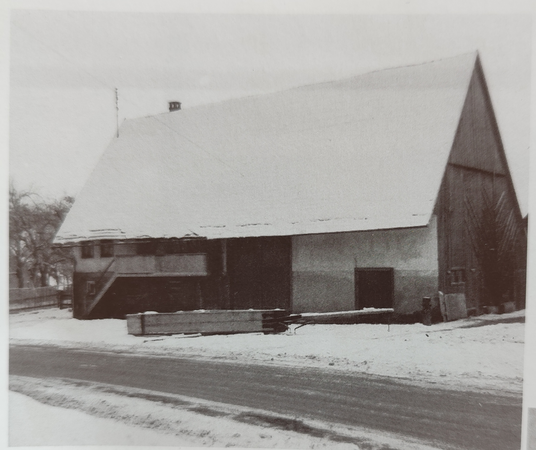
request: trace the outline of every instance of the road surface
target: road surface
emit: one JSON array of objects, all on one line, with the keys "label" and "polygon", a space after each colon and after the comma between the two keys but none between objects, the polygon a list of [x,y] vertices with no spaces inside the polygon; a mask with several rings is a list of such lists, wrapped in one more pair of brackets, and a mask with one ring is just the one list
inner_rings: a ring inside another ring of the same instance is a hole
[{"label": "road surface", "polygon": [[48,377],[77,379],[176,394],[234,405],[257,408],[276,413],[318,420],[397,434],[424,441],[440,448],[451,448],[489,450],[520,450],[522,402],[521,395],[499,395],[427,388],[402,383],[389,379],[360,374],[347,374],[332,370],[237,364],[223,362],[70,349],[41,346],[16,345],[10,348],[9,374],[41,378]]}]

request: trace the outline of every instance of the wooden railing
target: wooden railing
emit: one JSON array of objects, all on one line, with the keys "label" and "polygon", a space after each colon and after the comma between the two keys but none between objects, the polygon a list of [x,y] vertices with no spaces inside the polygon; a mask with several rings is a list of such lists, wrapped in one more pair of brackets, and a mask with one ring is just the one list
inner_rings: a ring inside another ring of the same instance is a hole
[{"label": "wooden railing", "polygon": [[117,276],[114,266],[116,262],[116,258],[113,258],[106,268],[102,271],[99,277],[95,282],[95,294],[93,294],[92,298],[89,305],[86,310],[86,314],[89,314],[97,304],[109,288],[113,283]]},{"label": "wooden railing", "polygon": [[106,283],[107,276],[116,272],[110,268],[115,264],[117,258],[113,258],[106,268],[102,271],[100,276],[95,283],[96,294],[97,293],[98,295],[98,293]]}]

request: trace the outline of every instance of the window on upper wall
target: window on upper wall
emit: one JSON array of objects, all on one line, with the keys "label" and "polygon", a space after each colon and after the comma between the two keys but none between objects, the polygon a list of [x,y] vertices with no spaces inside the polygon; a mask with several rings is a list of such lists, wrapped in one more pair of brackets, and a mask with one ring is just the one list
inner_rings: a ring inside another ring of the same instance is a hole
[{"label": "window on upper wall", "polygon": [[103,257],[113,257],[114,255],[114,246],[113,242],[101,241],[100,246],[100,256]]},{"label": "window on upper wall", "polygon": [[81,257],[84,258],[94,258],[94,243],[92,242],[88,242],[81,245]]},{"label": "window on upper wall", "polygon": [[465,283],[466,279],[465,272],[465,268],[461,267],[455,267],[451,269],[448,273],[450,277],[450,283],[453,285],[461,284]]}]

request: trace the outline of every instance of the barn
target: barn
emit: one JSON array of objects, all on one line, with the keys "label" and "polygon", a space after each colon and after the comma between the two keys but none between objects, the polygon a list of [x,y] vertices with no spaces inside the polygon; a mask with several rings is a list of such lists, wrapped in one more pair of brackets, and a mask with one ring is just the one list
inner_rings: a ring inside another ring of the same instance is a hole
[{"label": "barn", "polygon": [[479,56],[476,52],[425,63],[377,71],[346,79],[294,88],[280,92],[182,109],[174,101],[168,113],[125,121],[83,188],[56,237],[54,243],[73,247],[75,256],[73,316],[81,319],[119,317],[135,312],[216,309],[282,308],[294,313],[343,311],[373,307],[392,307],[401,318],[421,310],[423,297],[453,296],[473,314],[481,313],[485,307],[515,301],[518,308],[524,305],[526,254],[526,228],[517,200]]}]

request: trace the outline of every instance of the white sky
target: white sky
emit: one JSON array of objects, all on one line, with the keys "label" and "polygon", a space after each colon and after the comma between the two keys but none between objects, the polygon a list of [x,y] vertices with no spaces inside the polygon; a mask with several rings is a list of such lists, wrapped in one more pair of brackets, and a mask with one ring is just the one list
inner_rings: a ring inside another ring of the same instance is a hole
[{"label": "white sky", "polygon": [[527,213],[531,47],[531,17],[519,15],[348,15],[266,14],[249,15],[65,11],[12,10],[10,24],[10,106],[9,121],[10,175],[19,188],[32,188],[45,196],[76,195],[115,133],[116,119],[114,87],[119,88],[119,120],[165,112],[168,100],[180,100],[184,108],[227,98],[280,90],[288,87],[341,78],[377,69],[426,61],[479,50],[523,213]]}]

